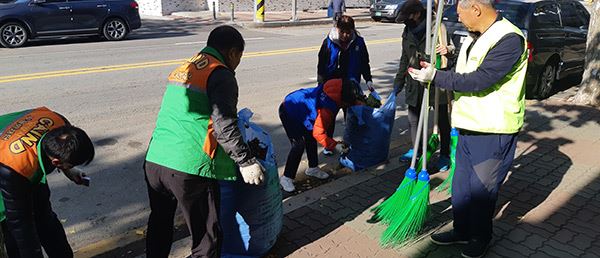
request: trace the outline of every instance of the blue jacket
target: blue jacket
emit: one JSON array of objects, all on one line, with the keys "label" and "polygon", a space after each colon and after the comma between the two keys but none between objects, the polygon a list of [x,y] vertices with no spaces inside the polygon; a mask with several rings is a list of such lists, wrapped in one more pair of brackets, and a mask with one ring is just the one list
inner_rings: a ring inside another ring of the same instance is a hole
[{"label": "blue jacket", "polygon": [[323,84],[319,84],[317,87],[299,89],[287,95],[284,100],[284,105],[288,118],[296,122],[300,122],[307,131],[313,131],[313,126],[318,115],[318,108],[326,108],[335,113],[339,110],[338,106],[334,100],[323,91]]},{"label": "blue jacket", "polygon": [[332,78],[348,78],[357,82],[358,84],[361,80],[361,76],[366,81],[372,81],[372,77],[370,69],[369,56],[364,39],[360,36],[356,35],[346,50],[342,48],[337,35],[337,29],[333,28],[329,35],[324,41],[319,52],[318,71],[318,82],[323,83]]}]

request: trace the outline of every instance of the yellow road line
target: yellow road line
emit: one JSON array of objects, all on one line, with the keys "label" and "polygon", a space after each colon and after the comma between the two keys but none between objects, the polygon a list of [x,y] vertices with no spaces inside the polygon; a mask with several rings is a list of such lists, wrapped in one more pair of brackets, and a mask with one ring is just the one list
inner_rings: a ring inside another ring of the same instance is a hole
[{"label": "yellow road line", "polygon": [[[176,59],[174,60],[167,60],[146,62],[126,64],[82,68],[65,70],[14,75],[4,76],[0,76],[0,83],[4,83],[20,81],[40,79],[87,74],[126,70],[175,65],[179,64],[185,61],[185,59]],[[311,47],[308,47],[285,49],[265,51],[249,52],[245,53],[243,57],[246,58],[260,57],[307,52],[318,50],[321,46],[315,46]],[[389,39],[373,40],[366,43],[369,45],[382,44],[400,42],[401,38],[391,38]]]}]

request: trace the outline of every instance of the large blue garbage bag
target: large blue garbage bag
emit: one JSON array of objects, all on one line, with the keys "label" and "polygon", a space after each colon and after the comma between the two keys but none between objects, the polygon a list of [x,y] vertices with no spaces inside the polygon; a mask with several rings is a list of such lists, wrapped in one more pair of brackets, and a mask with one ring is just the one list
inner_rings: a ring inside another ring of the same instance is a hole
[{"label": "large blue garbage bag", "polygon": [[220,181],[221,194],[220,221],[223,233],[222,252],[222,257],[260,257],[267,253],[275,243],[282,227],[283,214],[282,209],[282,196],[279,186],[277,165],[270,136],[256,124],[249,121],[253,113],[247,109],[243,109],[238,113],[239,119],[239,124],[243,137],[266,170],[265,175],[265,182],[260,186],[245,184],[239,172],[237,181]]},{"label": "large blue garbage bag", "polygon": [[340,156],[340,164],[355,171],[369,167],[380,163],[388,159],[390,140],[394,122],[396,105],[396,95],[392,92],[387,99],[385,104],[377,109],[366,106],[354,106],[348,109],[344,137],[344,141],[351,146],[348,154]]}]

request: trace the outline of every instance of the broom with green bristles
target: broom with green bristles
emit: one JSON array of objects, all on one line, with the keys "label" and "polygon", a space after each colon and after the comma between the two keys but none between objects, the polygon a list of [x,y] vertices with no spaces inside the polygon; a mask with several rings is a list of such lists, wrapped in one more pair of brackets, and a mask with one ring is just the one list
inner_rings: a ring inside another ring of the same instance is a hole
[{"label": "broom with green bristles", "polygon": [[[439,94],[439,89],[435,88],[434,107],[434,125],[432,134],[429,138],[427,144],[427,148],[426,159],[430,160],[434,153],[438,150],[440,142],[439,130],[438,123],[438,116]],[[420,172],[423,166],[424,155],[420,157],[416,170]],[[440,63],[436,63],[436,68],[438,68],[438,64]],[[440,55],[435,55],[438,56]]]},{"label": "broom with green bristles", "polygon": [[[424,124],[423,135],[423,169],[419,172],[417,181],[413,188],[413,192],[408,201],[399,214],[391,221],[389,226],[383,233],[381,240],[382,245],[386,246],[401,245],[410,239],[414,238],[421,229],[426,219],[429,212],[429,193],[430,189],[429,182],[429,175],[426,169],[427,159],[427,133],[428,113],[428,108],[423,117]],[[425,101],[428,107],[428,97],[429,92],[426,88],[424,96]]]},{"label": "broom with green bristles", "polygon": [[[447,188],[449,196],[452,192],[452,182],[454,174],[456,167],[456,152],[458,141],[459,134],[457,129],[453,127],[450,133],[450,162],[449,166],[450,168],[448,176],[436,189],[439,192],[441,192]],[[447,95],[448,104],[449,110],[449,117],[451,122],[452,106],[452,100],[450,96],[451,95]],[[453,92],[448,92],[450,94]]]},{"label": "broom with green bristles", "polygon": [[[405,207],[399,215],[390,222],[390,226],[384,231],[381,241],[385,246],[406,244],[407,240],[415,238],[423,226],[429,213],[429,196],[430,192],[429,175],[427,172],[427,137],[428,131],[424,128],[423,133],[423,169],[418,175],[418,179],[413,189],[413,193]],[[435,57],[435,46],[432,42],[431,33],[432,9],[432,0],[427,0],[427,27],[426,50],[431,57],[430,61],[431,65],[435,65],[437,61]],[[423,119],[423,127],[427,129],[428,119],[429,93],[431,82],[429,82],[423,96],[426,109]],[[443,1],[439,1],[438,6],[436,20],[436,28],[434,31],[433,39],[437,39],[443,10]]]},{"label": "broom with green bristles", "polygon": [[[387,224],[393,219],[397,217],[399,213],[403,210],[411,195],[417,178],[417,170],[415,169],[416,159],[417,155],[413,155],[409,169],[405,173],[404,179],[393,194],[383,202],[371,210],[375,213],[369,221],[375,222],[380,221]],[[418,122],[416,139],[414,143],[413,150],[415,154],[418,152],[421,135],[420,133],[423,127],[423,120],[426,107],[424,97],[422,104]]]},{"label": "broom with green bristles", "polygon": [[456,164],[456,151],[458,140],[458,131],[455,127],[451,129],[450,138],[450,168],[448,176],[440,185],[436,188],[438,192],[441,192],[447,188],[449,194],[453,193],[452,192],[452,182],[455,170]]}]

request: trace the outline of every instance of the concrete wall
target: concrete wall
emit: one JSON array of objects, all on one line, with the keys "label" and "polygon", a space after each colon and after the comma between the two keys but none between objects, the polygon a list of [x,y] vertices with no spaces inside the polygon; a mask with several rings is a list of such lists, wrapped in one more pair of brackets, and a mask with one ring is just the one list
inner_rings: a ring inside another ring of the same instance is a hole
[{"label": "concrete wall", "polygon": [[206,10],[208,5],[206,0],[162,0],[163,14],[167,15],[173,12],[186,11],[195,11]]},{"label": "concrete wall", "polygon": [[[212,9],[212,2],[217,1],[217,11],[226,12],[231,12],[230,4],[233,2],[235,7],[235,11],[253,11],[255,0],[137,0],[140,7],[140,13],[146,15],[168,15],[173,12],[184,11],[200,11]],[[273,11],[291,11],[292,0],[265,0],[266,12]],[[315,10],[325,8],[330,0],[297,0],[298,8],[299,11],[306,10]],[[346,7],[369,7],[371,0],[346,0]]]},{"label": "concrete wall", "polygon": [[[230,4],[233,2],[235,5],[235,11],[253,11],[255,0],[219,0],[220,7],[220,11],[230,11]],[[292,0],[265,0],[265,11],[290,11],[292,7]],[[314,10],[326,8],[330,0],[297,0],[298,9],[299,11],[306,10]],[[346,7],[369,7],[371,0],[346,0]]]},{"label": "concrete wall", "polygon": [[140,14],[147,15],[161,16],[163,15],[162,8],[162,1],[158,0],[137,0],[137,1],[139,5],[139,10]]}]

